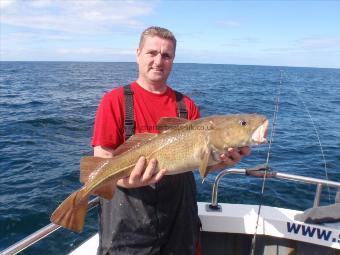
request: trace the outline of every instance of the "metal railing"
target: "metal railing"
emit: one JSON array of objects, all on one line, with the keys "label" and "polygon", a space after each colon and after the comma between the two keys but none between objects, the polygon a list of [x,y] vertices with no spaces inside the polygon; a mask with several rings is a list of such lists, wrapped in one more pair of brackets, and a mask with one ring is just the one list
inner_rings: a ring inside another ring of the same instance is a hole
[{"label": "metal railing", "polygon": [[209,206],[210,209],[220,209],[217,201],[218,197],[218,189],[219,183],[222,178],[223,177],[228,174],[237,174],[248,175],[258,177],[274,178],[279,179],[287,180],[317,185],[313,206],[315,207],[319,206],[321,194],[323,186],[332,187],[340,189],[340,182],[331,181],[322,179],[315,178],[296,175],[277,172],[275,171],[271,171],[270,168],[265,166],[266,165],[262,165],[255,168],[249,169],[227,169],[220,172],[216,177],[213,186],[211,203]]},{"label": "metal railing", "polygon": [[[40,240],[46,237],[51,234],[55,231],[62,227],[53,223],[50,223],[50,224],[42,228],[23,239],[4,250],[0,252],[0,255],[11,255],[16,254],[22,251],[31,246]],[[89,211],[90,210],[96,206],[98,205],[99,199],[98,197],[95,198],[88,202]]]}]

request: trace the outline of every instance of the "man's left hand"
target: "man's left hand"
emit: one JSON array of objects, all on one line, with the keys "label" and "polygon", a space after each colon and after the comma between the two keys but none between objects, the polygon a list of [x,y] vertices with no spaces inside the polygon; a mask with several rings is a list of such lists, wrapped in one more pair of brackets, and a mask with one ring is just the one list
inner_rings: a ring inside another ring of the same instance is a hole
[{"label": "man's left hand", "polygon": [[249,147],[247,146],[239,148],[229,148],[226,153],[220,155],[221,162],[215,165],[208,167],[209,171],[221,170],[221,169],[232,166],[236,164],[245,156],[246,156],[250,155],[251,151]]}]

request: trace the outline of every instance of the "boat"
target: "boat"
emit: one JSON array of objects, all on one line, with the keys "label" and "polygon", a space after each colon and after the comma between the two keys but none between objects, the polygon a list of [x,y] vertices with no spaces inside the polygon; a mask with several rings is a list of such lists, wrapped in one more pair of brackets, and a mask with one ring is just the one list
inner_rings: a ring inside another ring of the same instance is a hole
[{"label": "boat", "polygon": [[[334,212],[339,216],[337,221],[327,222],[327,216],[323,215],[327,223],[308,223],[300,220],[302,215],[307,215],[303,211],[264,205],[218,203],[218,189],[220,181],[224,176],[232,174],[242,175],[248,178],[273,178],[282,181],[293,181],[316,186],[313,209],[319,210],[321,193],[324,187],[335,190],[337,194],[335,204],[340,205],[340,182],[284,173],[271,170],[268,166],[262,165],[252,168],[245,169],[239,168],[232,168],[223,170],[216,176],[212,191],[212,197],[210,202],[198,202],[198,211],[201,222],[200,249],[200,254],[215,255],[269,255],[273,254],[280,255],[335,255],[340,255],[340,211]],[[59,229],[58,225],[51,223],[15,244],[0,252],[1,255],[17,254]],[[89,255],[96,254],[99,238],[96,233],[70,253],[70,255]],[[99,198],[95,198],[89,202],[90,209],[98,205]]]}]

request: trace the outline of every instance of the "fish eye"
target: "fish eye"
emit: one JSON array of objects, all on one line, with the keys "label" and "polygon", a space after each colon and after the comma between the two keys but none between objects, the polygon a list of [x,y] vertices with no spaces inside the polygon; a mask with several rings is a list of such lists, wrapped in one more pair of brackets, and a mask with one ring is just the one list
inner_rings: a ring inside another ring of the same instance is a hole
[{"label": "fish eye", "polygon": [[241,126],[246,126],[247,124],[248,123],[244,120],[240,120],[239,122]]}]

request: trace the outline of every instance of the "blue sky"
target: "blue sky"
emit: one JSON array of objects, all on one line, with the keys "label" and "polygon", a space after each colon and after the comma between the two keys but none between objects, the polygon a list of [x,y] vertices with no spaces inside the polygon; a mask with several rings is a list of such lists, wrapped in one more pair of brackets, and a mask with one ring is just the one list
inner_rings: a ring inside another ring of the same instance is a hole
[{"label": "blue sky", "polygon": [[326,67],[340,68],[340,1],[182,1],[178,0],[153,1],[83,0],[25,0],[0,0],[0,19],[1,25],[0,54],[1,60],[54,61],[135,61],[135,50],[138,44],[140,34],[144,28],[153,25],[166,27],[173,31],[177,38],[178,44],[175,62],[268,65]]}]

